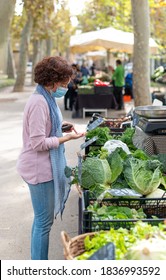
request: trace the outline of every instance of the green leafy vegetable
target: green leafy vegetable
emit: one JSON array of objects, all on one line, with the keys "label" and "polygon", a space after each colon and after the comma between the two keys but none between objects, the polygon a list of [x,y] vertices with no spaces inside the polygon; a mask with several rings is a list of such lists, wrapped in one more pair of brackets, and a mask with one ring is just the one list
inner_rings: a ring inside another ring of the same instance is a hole
[{"label": "green leafy vegetable", "polygon": [[96,141],[96,145],[104,145],[104,143],[110,139],[112,139],[112,136],[110,134],[110,129],[107,127],[98,127],[92,130],[87,132],[86,137],[88,139],[90,139],[94,137],[95,136],[99,137],[98,138]]},{"label": "green leafy vegetable", "polygon": [[160,167],[156,165],[156,161],[153,166],[153,161],[147,163],[146,161],[137,159],[132,157],[129,157],[124,163],[124,169],[123,171],[125,179],[130,187],[136,191],[137,192],[143,195],[146,195],[152,192],[158,188],[161,182],[162,175],[160,169]]},{"label": "green leafy vegetable", "polygon": [[139,159],[143,160],[147,160],[151,158],[143,151],[144,150],[138,149],[132,153],[132,156]]},{"label": "green leafy vegetable", "polygon": [[64,172],[66,177],[68,178],[72,177],[72,179],[70,183],[70,185],[75,184],[79,184],[78,173],[78,167],[76,166],[77,167],[72,167],[66,166]]},{"label": "green leafy vegetable", "polygon": [[125,143],[126,143],[126,144],[130,150],[131,151],[135,151],[137,149],[134,145],[132,139],[135,132],[135,129],[133,128],[126,128],[126,129],[121,136],[118,137],[118,139]]},{"label": "green leafy vegetable", "polygon": [[122,172],[123,170],[123,161],[120,155],[120,152],[122,152],[126,154],[121,148],[118,148],[110,154],[109,155],[107,158],[107,160],[111,169],[112,174],[111,181],[112,182],[114,182]]},{"label": "green leafy vegetable", "polygon": [[82,187],[86,189],[90,189],[94,191],[96,190],[101,188],[102,189],[98,192],[101,193],[104,189],[109,188],[110,188],[111,178],[111,170],[109,166],[108,162],[106,159],[92,158],[87,158],[83,161],[82,165],[81,184]]},{"label": "green leafy vegetable", "polygon": [[125,255],[124,258],[126,260],[166,260],[166,236],[164,239],[160,238],[162,237],[158,235],[156,236],[151,238],[147,240],[147,239],[137,241],[137,243],[132,246]]},{"label": "green leafy vegetable", "polygon": [[105,206],[107,205],[99,206],[101,205],[96,203],[93,205],[91,205],[87,207],[87,210],[93,212],[92,216],[92,220],[105,220],[124,219],[144,219],[146,218],[146,214],[144,213],[142,208],[138,209],[139,210],[128,208],[130,207],[114,206]]},{"label": "green leafy vegetable", "polygon": [[157,155],[152,155],[151,157],[152,159],[156,159],[160,161],[161,163],[161,168],[162,172],[166,173],[166,154],[159,154]]}]

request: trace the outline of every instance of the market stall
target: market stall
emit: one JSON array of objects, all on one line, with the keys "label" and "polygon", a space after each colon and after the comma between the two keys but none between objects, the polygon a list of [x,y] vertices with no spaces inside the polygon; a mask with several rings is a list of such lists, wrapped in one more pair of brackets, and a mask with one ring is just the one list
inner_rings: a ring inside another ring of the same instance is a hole
[{"label": "market stall", "polygon": [[[99,108],[102,109],[114,109],[118,106],[117,105],[115,98],[113,94],[113,89],[110,85],[110,87],[106,86],[107,87],[94,87],[93,89],[94,93],[81,93],[80,94],[78,89],[78,95],[76,99],[74,110],[72,114],[72,117],[82,117],[83,108],[90,109],[94,109],[94,110]],[[85,91],[86,92],[86,88]]]},{"label": "market stall", "polygon": [[[166,218],[166,170],[165,166],[166,158],[166,154],[165,150],[159,151],[154,149],[153,153],[147,153],[143,146],[137,148],[133,142],[137,128],[142,129],[145,136],[152,137],[158,132],[163,140],[163,146],[165,146],[166,124],[166,106],[158,107],[147,106],[145,107],[136,107],[133,115],[130,121],[130,127],[128,125],[124,126],[126,120],[127,125],[130,120],[124,118],[123,120],[99,117],[91,121],[87,125],[87,131],[85,143],[81,145],[78,155],[78,165],[71,170],[66,170],[66,176],[72,175],[80,190],[79,209],[79,235],[72,239],[63,233],[63,240],[67,259],[96,259],[96,254],[109,242],[113,244],[112,250],[115,250],[115,259],[135,259],[158,260],[162,259],[166,260],[165,246],[166,242],[166,226],[164,222]],[[105,249],[104,253],[98,255],[98,259],[114,259],[114,254],[108,256]],[[142,123],[144,118],[146,118],[146,122]],[[84,149],[89,145],[90,149]]]},{"label": "market stall", "polygon": [[[133,53],[134,38],[134,34],[129,32],[125,32],[121,30],[118,30],[112,27],[107,27],[109,28],[99,29],[101,30],[87,32],[76,35],[71,36],[70,43],[70,51],[73,53],[84,53],[89,51],[108,50],[116,52],[118,51],[121,52]],[[158,46],[155,41],[151,38],[149,40],[149,45],[150,53],[152,54],[156,54],[158,50]]]}]

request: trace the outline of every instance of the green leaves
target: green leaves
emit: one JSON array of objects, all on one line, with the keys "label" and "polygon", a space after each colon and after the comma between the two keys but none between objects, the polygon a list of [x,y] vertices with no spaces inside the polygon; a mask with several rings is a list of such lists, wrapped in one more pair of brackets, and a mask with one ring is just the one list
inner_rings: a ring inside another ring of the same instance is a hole
[{"label": "green leaves", "polygon": [[111,183],[115,181],[122,172],[123,170],[123,161],[119,153],[120,149],[117,148],[117,149],[108,156],[107,159],[111,169],[112,174],[111,179]]},{"label": "green leaves", "polygon": [[100,206],[100,204],[99,203],[97,207],[96,203],[95,205],[91,205],[86,209],[93,212],[92,216],[92,220],[100,220],[98,221],[107,220],[116,220],[123,219],[121,220],[132,219],[144,219],[146,218],[146,214],[144,213],[142,208],[138,209],[139,210],[133,209],[128,208],[130,207],[114,206],[105,206],[107,205]]},{"label": "green leaves", "polygon": [[124,169],[123,171],[125,179],[127,182],[129,186],[137,192],[143,195],[146,195],[152,192],[160,186],[162,175],[160,170],[160,166],[155,165],[156,169],[152,168],[153,161],[152,161],[147,164],[147,161],[141,160],[131,157],[129,157],[124,163]]},{"label": "green leaves", "polygon": [[94,186],[95,191],[100,193],[104,191],[104,189],[108,188],[108,187],[111,182],[111,171],[107,160],[105,159],[91,158],[87,158],[83,161],[82,165],[81,184],[82,187],[86,189],[92,189]]}]

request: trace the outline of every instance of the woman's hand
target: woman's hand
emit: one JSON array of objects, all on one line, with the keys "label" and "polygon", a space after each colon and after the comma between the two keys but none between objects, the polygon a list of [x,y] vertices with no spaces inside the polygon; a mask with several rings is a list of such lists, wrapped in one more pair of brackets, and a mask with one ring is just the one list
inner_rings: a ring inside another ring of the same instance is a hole
[{"label": "woman's hand", "polygon": [[68,133],[64,136],[59,138],[59,144],[61,144],[70,140],[72,140],[80,138],[85,136],[86,134],[86,132],[83,132],[79,133]]},{"label": "woman's hand", "polygon": [[68,133],[74,131],[77,135],[77,132],[74,126],[71,122],[64,121],[62,124],[62,132]]},{"label": "woman's hand", "polygon": [[66,134],[69,135],[70,140],[75,139],[77,139],[85,136],[85,132],[81,133],[77,133],[79,132],[75,133]]}]

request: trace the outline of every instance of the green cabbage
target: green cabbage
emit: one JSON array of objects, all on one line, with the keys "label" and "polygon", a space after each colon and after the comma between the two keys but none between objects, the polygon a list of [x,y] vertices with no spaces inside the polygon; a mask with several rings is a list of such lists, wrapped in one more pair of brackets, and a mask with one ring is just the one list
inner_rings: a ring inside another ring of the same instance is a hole
[{"label": "green cabbage", "polygon": [[145,239],[139,241],[129,249],[124,258],[126,260],[166,260],[166,239],[161,239],[161,237],[153,237],[155,238]]},{"label": "green cabbage", "polygon": [[145,195],[149,194],[154,191],[158,188],[160,184],[162,179],[162,175],[160,169],[160,162],[158,167],[155,159],[155,163],[154,165],[152,161],[147,164],[147,161],[138,159],[131,157],[129,157],[124,163],[124,169],[123,171],[125,179],[130,187],[140,194]]},{"label": "green cabbage", "polygon": [[[166,199],[166,192],[161,189],[157,188],[159,189],[157,189],[149,194],[145,196],[147,197],[145,198],[164,198],[165,197]],[[166,204],[166,201],[165,202]]]},{"label": "green cabbage", "polygon": [[81,181],[81,186],[86,189],[88,189],[91,187],[98,185],[98,187],[101,186],[105,186],[105,188],[108,188],[110,183],[111,183],[111,170],[107,160],[106,159],[92,158],[89,157],[84,160],[82,164]]}]

